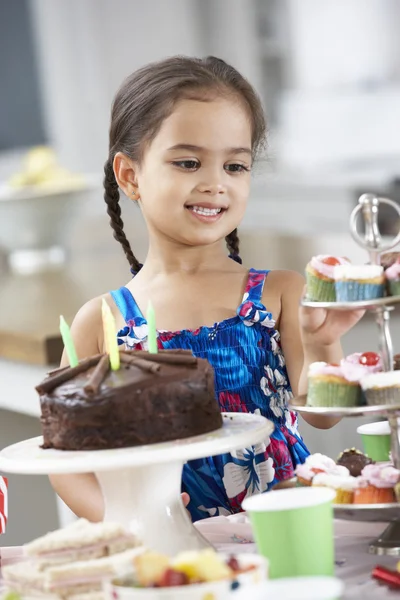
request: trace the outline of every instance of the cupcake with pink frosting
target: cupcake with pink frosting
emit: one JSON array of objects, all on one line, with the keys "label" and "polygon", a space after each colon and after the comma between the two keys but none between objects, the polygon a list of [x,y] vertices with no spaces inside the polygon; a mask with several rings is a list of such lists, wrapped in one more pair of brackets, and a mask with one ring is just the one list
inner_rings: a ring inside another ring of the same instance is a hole
[{"label": "cupcake with pink frosting", "polygon": [[334,273],[335,266],[349,264],[349,260],[342,257],[336,257],[328,255],[319,255],[311,258],[311,261],[307,264],[305,272],[307,284],[307,300],[311,301],[334,302],[336,299]]},{"label": "cupcake with pink frosting", "polygon": [[358,352],[351,354],[345,358],[342,359],[340,365],[343,371],[344,377],[350,380],[355,380],[360,381],[365,376],[372,373],[383,372],[383,362],[381,356],[377,353],[369,351],[362,353]]},{"label": "cupcake with pink frosting", "polygon": [[361,404],[361,389],[359,385],[359,380],[357,368],[352,369],[351,365],[347,365],[345,371],[341,365],[329,364],[325,362],[316,362],[309,365],[308,378],[308,384],[307,405],[315,407],[351,407]]},{"label": "cupcake with pink frosting", "polygon": [[386,269],[385,274],[387,288],[389,295],[394,296],[400,295],[400,258],[397,259],[391,266]]},{"label": "cupcake with pink frosting", "polygon": [[400,471],[388,463],[382,463],[380,464],[372,464],[365,466],[358,481],[358,486],[354,493],[354,504],[382,504],[391,503],[396,501],[395,493],[394,489],[400,480]]},{"label": "cupcake with pink frosting", "polygon": [[304,463],[297,466],[295,472],[298,483],[304,486],[311,486],[316,475],[321,473],[344,477],[348,477],[350,473],[346,467],[336,464],[334,460],[327,456],[320,453],[315,453],[307,457]]}]

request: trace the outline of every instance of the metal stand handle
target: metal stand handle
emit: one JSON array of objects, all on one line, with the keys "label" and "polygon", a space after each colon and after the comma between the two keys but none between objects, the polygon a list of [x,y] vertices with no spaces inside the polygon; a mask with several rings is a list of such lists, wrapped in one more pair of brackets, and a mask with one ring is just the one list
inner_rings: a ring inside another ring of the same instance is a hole
[{"label": "metal stand handle", "polygon": [[[369,252],[371,264],[380,264],[380,256],[382,251],[391,249],[396,246],[400,241],[400,231],[394,239],[387,243],[383,244],[378,224],[378,219],[379,205],[382,203],[390,206],[394,209],[398,216],[400,216],[400,208],[398,204],[390,199],[377,197],[375,194],[364,194],[360,197],[358,205],[353,211],[350,218],[350,228],[351,234],[356,243],[365,249]],[[389,324],[390,316],[390,311],[394,309],[388,306],[376,307],[376,320],[379,331],[379,345],[385,371],[389,371],[393,370],[393,347]],[[388,418],[391,432],[391,449],[393,465],[400,470],[400,451],[398,422],[396,414],[391,414]],[[357,218],[360,212],[362,212],[365,225],[365,234],[363,238],[358,231],[357,226]]]}]

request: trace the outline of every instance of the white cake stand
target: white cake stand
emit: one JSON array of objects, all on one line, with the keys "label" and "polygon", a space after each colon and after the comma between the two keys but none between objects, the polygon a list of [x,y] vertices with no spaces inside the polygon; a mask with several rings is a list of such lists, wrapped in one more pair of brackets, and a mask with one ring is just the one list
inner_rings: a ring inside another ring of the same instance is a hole
[{"label": "white cake stand", "polygon": [[121,449],[92,451],[63,451],[41,448],[42,438],[36,437],[5,448],[0,454],[0,471],[22,474],[65,474],[94,472],[101,486],[105,503],[105,520],[120,522],[139,537],[145,545],[155,550],[172,555],[183,550],[198,549],[209,545],[193,525],[180,497],[183,464],[189,460],[216,455],[257,444],[267,439],[274,429],[274,424],[262,416],[242,413],[223,413],[223,427],[209,434],[165,443]]}]

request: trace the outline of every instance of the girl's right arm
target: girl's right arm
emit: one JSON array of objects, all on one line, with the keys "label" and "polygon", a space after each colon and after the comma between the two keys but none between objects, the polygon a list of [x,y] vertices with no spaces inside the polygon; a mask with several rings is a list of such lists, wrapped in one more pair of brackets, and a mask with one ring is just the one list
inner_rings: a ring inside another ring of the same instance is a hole
[{"label": "girl's right arm", "polygon": [[[77,516],[86,518],[91,521],[99,521],[103,519],[104,507],[101,491],[97,479],[93,473],[85,474],[57,475],[49,475],[50,481],[55,491]],[[103,352],[101,308],[102,296],[90,301],[81,308],[77,314],[71,327],[71,332],[79,359],[82,359]],[[64,351],[60,366],[68,366],[68,361]]]}]

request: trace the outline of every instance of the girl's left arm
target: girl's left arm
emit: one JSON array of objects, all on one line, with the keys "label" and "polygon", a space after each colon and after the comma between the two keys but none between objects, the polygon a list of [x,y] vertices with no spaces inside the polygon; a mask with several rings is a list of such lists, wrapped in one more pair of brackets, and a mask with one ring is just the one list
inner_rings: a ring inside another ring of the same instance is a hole
[{"label": "girl's left arm", "polygon": [[[343,355],[340,342],[341,336],[354,326],[363,315],[364,311],[350,311],[346,312],[328,311],[324,309],[311,309],[300,306],[300,302],[303,295],[305,282],[304,278],[296,272],[287,271],[282,273],[282,280],[281,309],[279,327],[282,345],[289,377],[294,395],[302,395],[307,393],[307,377],[309,365],[313,362],[322,361],[330,363],[339,363]],[[313,426],[322,429],[332,428],[340,419],[315,415],[309,415],[303,414],[303,419]]]}]

